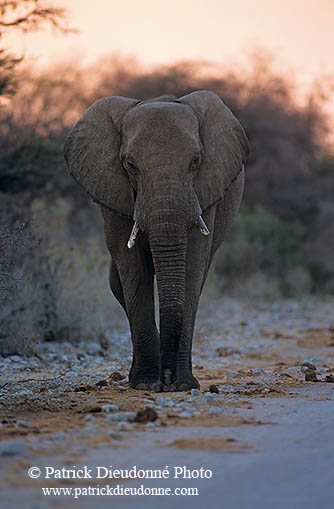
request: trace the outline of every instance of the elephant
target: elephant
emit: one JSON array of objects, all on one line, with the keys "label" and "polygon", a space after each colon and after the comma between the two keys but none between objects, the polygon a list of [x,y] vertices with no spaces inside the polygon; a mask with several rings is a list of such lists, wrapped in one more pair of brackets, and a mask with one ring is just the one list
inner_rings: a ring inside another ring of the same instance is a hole
[{"label": "elephant", "polygon": [[[208,90],[199,90],[180,97],[165,95],[149,100],[144,100],[115,96],[101,98],[89,107],[70,132],[65,142],[64,153],[70,174],[98,205],[103,216],[106,244],[111,256],[110,269],[110,286],[112,292],[123,308],[128,318],[133,348],[133,358],[129,376],[130,387],[141,390],[168,391],[186,391],[201,387],[192,372],[192,340],[199,299],[215,252],[220,245],[239,208],[243,194],[245,166],[249,151],[249,144],[244,129],[220,97]],[[159,331],[155,319],[154,278],[157,285],[159,306]]]}]

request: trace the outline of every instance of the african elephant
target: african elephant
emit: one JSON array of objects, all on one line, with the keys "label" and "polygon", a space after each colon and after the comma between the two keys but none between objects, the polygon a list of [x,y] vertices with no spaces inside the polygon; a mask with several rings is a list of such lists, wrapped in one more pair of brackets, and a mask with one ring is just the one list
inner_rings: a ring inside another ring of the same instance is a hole
[{"label": "african elephant", "polygon": [[[177,98],[169,95],[143,101],[118,96],[102,98],[90,106],[71,131],[65,143],[65,157],[71,175],[100,207],[103,218],[107,246],[111,256],[110,277],[111,290],[124,309],[130,324],[133,348],[133,360],[129,375],[130,386],[136,389],[152,389],[158,391],[182,391],[200,387],[192,372],[191,355],[194,324],[200,295],[215,252],[221,243],[240,205],[244,184],[244,168],[249,150],[248,142],[243,128],[222,100],[213,92],[202,90]],[[155,323],[154,302],[154,276],[156,277],[159,300],[160,333]]]}]

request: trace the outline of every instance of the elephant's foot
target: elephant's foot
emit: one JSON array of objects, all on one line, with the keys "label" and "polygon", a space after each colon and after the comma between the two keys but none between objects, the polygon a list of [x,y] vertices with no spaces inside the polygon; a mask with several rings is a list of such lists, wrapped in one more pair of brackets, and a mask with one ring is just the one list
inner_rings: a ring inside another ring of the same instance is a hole
[{"label": "elephant's foot", "polygon": [[155,372],[148,374],[146,369],[144,373],[142,370],[131,369],[129,376],[129,383],[132,388],[139,390],[155,390],[160,383],[159,377],[159,373]]},{"label": "elephant's foot", "polygon": [[142,373],[139,371],[135,373],[131,370],[129,377],[129,383],[132,388],[139,390],[156,390],[157,386],[160,384],[159,375],[149,375]]},{"label": "elephant's foot", "polygon": [[129,374],[129,383],[132,388],[139,390],[156,390],[156,386],[160,383],[160,356],[153,356],[145,360],[145,362],[141,359],[134,355],[132,365]]},{"label": "elephant's foot", "polygon": [[190,373],[183,373],[177,374],[175,378],[172,377],[171,370],[167,369],[163,371],[162,380],[157,386],[155,390],[157,392],[168,392],[187,391],[193,388],[199,389],[200,385],[197,379]]},{"label": "elephant's foot", "polygon": [[153,382],[147,381],[149,382],[142,381],[135,383],[130,382],[130,386],[135,389],[138,390],[151,390],[156,392],[160,392],[156,389],[160,386],[160,381],[158,380]]}]

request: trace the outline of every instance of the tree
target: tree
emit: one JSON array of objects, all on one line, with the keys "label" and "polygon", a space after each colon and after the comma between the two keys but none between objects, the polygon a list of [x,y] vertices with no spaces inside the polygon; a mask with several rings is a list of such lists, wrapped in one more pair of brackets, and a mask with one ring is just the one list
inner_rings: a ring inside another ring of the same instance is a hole
[{"label": "tree", "polygon": [[[0,42],[4,38],[5,34],[12,29],[19,29],[25,32],[30,32],[36,30],[44,23],[50,23],[55,29],[65,33],[72,31],[65,26],[65,19],[66,13],[65,9],[52,7],[49,3],[44,0],[2,0],[0,7]],[[8,95],[15,92],[15,72],[18,65],[23,59],[15,55],[3,47],[0,47],[0,95]]]}]

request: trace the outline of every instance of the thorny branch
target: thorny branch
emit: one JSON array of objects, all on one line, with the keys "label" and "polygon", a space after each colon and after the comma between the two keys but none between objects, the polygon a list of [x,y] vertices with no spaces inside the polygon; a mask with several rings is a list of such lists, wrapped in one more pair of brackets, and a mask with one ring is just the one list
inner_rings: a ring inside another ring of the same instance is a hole
[{"label": "thorny branch", "polygon": [[[20,2],[16,1],[3,1],[0,10],[0,38],[3,31],[9,28],[17,27],[21,29],[25,32],[36,29],[42,22],[49,22],[55,28],[59,30],[63,33],[73,32],[73,30],[65,27],[63,23],[65,18],[66,10],[63,8],[56,8],[46,5],[45,6],[40,4],[41,0],[26,0]],[[19,15],[15,16],[15,11],[25,4],[27,9],[31,4],[35,4],[35,7]]]},{"label": "thorny branch", "polygon": [[66,375],[70,371],[70,369],[55,377],[51,378],[42,379],[38,379],[30,378],[22,380],[17,380],[9,381],[4,384],[1,387],[0,385],[0,390],[7,386],[7,385],[14,384],[32,382],[51,382],[60,378]]}]

